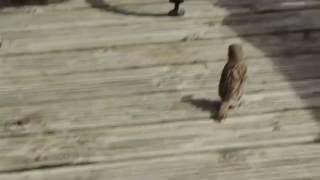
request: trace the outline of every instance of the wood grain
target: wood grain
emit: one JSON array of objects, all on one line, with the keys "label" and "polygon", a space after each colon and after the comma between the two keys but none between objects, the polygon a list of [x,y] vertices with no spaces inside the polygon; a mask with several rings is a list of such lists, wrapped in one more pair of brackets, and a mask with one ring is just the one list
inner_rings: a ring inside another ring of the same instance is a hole
[{"label": "wood grain", "polygon": [[[227,0],[188,0],[183,5],[187,12],[184,17],[176,18],[161,16],[173,7],[165,0],[107,0],[98,7],[93,0],[70,0],[63,3],[57,3],[44,6],[1,7],[0,13],[0,180],[54,180],[58,179],[75,180],[138,180],[145,179],[158,180],[207,179],[228,180],[318,180],[320,176],[319,138],[320,106],[320,35],[319,30],[320,2],[316,0],[254,0],[231,1]],[[232,110],[227,121],[220,123],[213,120],[218,104],[217,85],[222,68],[226,61],[227,46],[232,43],[242,43],[250,71],[244,105]]]}]

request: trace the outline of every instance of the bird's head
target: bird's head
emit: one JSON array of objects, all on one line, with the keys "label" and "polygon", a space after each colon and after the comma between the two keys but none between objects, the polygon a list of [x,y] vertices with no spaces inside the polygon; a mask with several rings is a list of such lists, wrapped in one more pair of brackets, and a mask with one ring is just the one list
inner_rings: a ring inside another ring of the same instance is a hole
[{"label": "bird's head", "polygon": [[239,44],[232,44],[229,46],[228,53],[229,61],[241,61],[243,58],[243,53],[242,46]]}]

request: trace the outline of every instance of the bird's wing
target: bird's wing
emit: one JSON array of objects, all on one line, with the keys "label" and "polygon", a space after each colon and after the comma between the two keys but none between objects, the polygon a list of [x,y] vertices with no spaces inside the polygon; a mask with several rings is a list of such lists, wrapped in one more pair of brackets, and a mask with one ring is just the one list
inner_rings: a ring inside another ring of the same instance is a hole
[{"label": "bird's wing", "polygon": [[220,78],[219,87],[219,95],[221,98],[225,97],[225,94],[226,90],[225,92],[226,87],[225,87],[226,85],[225,84],[227,80],[228,72],[229,67],[228,69],[229,64],[227,63],[224,67]]},{"label": "bird's wing", "polygon": [[241,69],[239,65],[232,65],[230,66],[226,66],[224,70],[223,71],[222,76],[220,80],[219,94],[223,100],[227,101],[232,99],[233,97],[233,96],[237,95],[240,91],[241,86],[242,82],[242,74]]}]

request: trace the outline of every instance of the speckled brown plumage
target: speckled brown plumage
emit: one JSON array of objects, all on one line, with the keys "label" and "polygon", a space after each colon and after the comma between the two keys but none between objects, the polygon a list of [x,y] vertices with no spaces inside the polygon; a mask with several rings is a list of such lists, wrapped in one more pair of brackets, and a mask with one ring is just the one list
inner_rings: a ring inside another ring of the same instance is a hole
[{"label": "speckled brown plumage", "polygon": [[245,82],[247,78],[247,67],[243,60],[243,51],[241,45],[237,44],[233,44],[229,46],[228,53],[228,60],[222,72],[219,84],[219,95],[221,98],[221,105],[218,114],[218,119],[221,120],[226,118],[228,113],[229,108],[236,106],[240,104],[243,93],[243,87]]}]

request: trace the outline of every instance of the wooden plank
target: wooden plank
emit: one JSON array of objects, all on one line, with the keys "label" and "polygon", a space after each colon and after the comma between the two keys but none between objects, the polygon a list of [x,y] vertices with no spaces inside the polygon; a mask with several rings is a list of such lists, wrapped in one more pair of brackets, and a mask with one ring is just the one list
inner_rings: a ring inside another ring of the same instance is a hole
[{"label": "wooden plank", "polygon": [[[222,8],[228,9],[225,13],[234,14],[239,14],[253,12],[271,12],[281,10],[289,10],[315,8],[319,7],[319,2],[316,0],[304,0],[303,3],[295,0],[284,0],[254,1],[245,0],[232,2],[224,0],[211,0],[205,1],[193,0],[189,0],[182,5],[188,10],[186,16],[194,12],[191,5],[198,3],[206,3],[210,2],[209,6],[213,6],[214,10],[220,12],[222,11]],[[97,6],[103,3],[87,3],[90,2],[100,2],[93,0],[84,1],[73,0],[69,0],[63,3],[51,4],[47,6],[30,6],[15,8],[10,8],[0,9],[0,13],[5,14],[3,15],[10,14],[12,15],[17,14],[43,13],[55,11],[68,11],[85,9],[90,8]],[[150,11],[155,13],[160,10],[155,11],[155,6],[161,7],[165,6],[172,7],[167,1],[159,0],[137,0],[133,1],[121,0],[108,0],[108,5],[126,10],[128,8],[135,12],[140,13],[145,13],[146,11]],[[167,8],[164,12],[168,12]]]},{"label": "wooden plank", "polygon": [[[229,19],[222,25],[217,24],[207,19],[201,19],[197,21],[189,20],[184,20],[164,22],[150,23],[146,26],[139,24],[133,24],[129,26],[100,26],[77,28],[56,29],[48,30],[39,30],[1,33],[3,46],[0,54],[52,51],[105,47],[134,44],[153,43],[194,40],[198,39],[219,38],[231,37],[233,36],[256,35],[268,33],[283,32],[310,30],[315,30],[319,28],[319,23],[314,19],[320,15],[318,10],[308,10],[304,11],[280,13],[276,13],[267,15],[257,15],[249,17],[237,17]],[[250,24],[236,24],[245,21],[250,22]],[[263,23],[270,20],[273,23]]]},{"label": "wooden plank", "polygon": [[[147,6],[151,6],[149,12],[144,12],[150,14],[156,10],[155,15],[145,16],[133,16],[114,13],[107,12],[93,8],[70,10],[66,12],[56,11],[43,12],[39,13],[17,14],[9,14],[1,16],[0,19],[1,23],[0,28],[1,28],[0,32],[15,31],[31,30],[44,29],[42,30],[51,29],[59,29],[64,28],[71,27],[102,26],[121,25],[147,23],[153,23],[161,21],[171,21],[174,19],[171,17],[163,17],[155,19],[155,17],[158,13],[160,15],[168,12],[172,8],[171,4],[167,2],[159,5],[152,4]],[[194,9],[198,11],[192,11],[195,13],[189,13],[185,18],[190,18],[195,17],[199,14],[199,9],[206,10],[207,13],[202,13],[202,15],[209,16],[213,14],[212,8],[209,2],[202,1],[201,3],[193,3],[189,5]],[[127,9],[128,13],[138,13],[144,10],[138,10],[134,11],[133,9],[148,9],[145,4],[143,7],[137,6],[133,6],[131,5],[123,9]]]},{"label": "wooden plank", "polygon": [[[304,33],[288,33],[284,39],[282,34],[248,37],[245,42],[240,38],[234,38],[210,40],[181,42],[166,44],[140,45],[111,48],[76,51],[66,51],[50,53],[32,54],[27,54],[11,56],[0,56],[0,64],[1,66],[0,77],[5,78],[36,75],[41,76],[45,75],[66,74],[85,72],[118,70],[123,69],[144,68],[156,66],[172,65],[196,63],[203,64],[219,61],[225,61],[227,50],[227,46],[232,43],[237,42],[242,44],[247,58],[254,59],[260,59],[264,56],[271,56],[270,60],[276,62],[281,62],[281,59],[290,59],[292,55],[306,54],[317,57],[318,55],[310,55],[319,51],[320,33],[315,32],[310,34],[313,39],[312,41],[306,40]],[[304,57],[309,59],[308,55]]]},{"label": "wooden plank", "polygon": [[[216,89],[218,84],[220,74],[225,61],[218,62],[180,65],[181,66],[160,66],[147,68],[129,69],[122,71],[98,71],[46,76],[33,76],[5,78],[0,81],[0,93],[1,97],[0,106],[9,106],[34,104],[53,101],[61,101],[83,99],[98,97],[119,96],[138,94],[159,92],[176,90],[193,89],[199,87]],[[287,77],[283,77],[280,73],[285,73],[292,80],[304,80],[310,78],[315,79],[319,78],[318,66],[319,62],[313,55],[309,56],[304,56],[288,59],[272,59],[288,65],[279,66],[276,70],[271,60],[267,58],[257,59],[250,59],[246,62],[250,68],[249,77],[254,77],[249,80],[249,89],[268,83],[287,80]],[[308,63],[304,63],[307,59]],[[295,72],[302,72],[298,74]]]},{"label": "wooden plank", "polygon": [[193,121],[180,123],[160,124],[145,126],[141,126],[110,128],[81,129],[73,131],[61,131],[50,135],[28,136],[13,138],[4,138],[0,139],[0,172],[37,168],[44,166],[54,166],[66,164],[96,163],[99,162],[114,162],[126,160],[158,157],[173,154],[184,154],[197,151],[212,150],[217,150],[227,148],[241,148],[270,145],[275,145],[311,142],[318,136],[319,128],[314,120],[311,112],[307,110],[290,111],[245,117],[232,119],[224,125],[214,124],[207,119],[200,121]]},{"label": "wooden plank", "polygon": [[[320,15],[314,0],[301,3],[291,0],[254,3],[250,1],[223,1],[210,8],[208,1],[187,1],[184,6],[193,12],[180,19],[164,18],[158,21],[148,17],[127,17],[101,12],[96,9],[89,9],[85,1],[71,1],[64,8],[62,4],[44,7],[9,8],[2,11],[0,20],[8,24],[0,24],[2,45],[0,59],[0,179],[10,180],[29,179],[80,179],[173,179],[277,179],[319,179],[319,131],[318,120],[320,116],[319,49],[319,24],[315,17]],[[245,104],[240,108],[233,110],[225,123],[215,123],[208,117],[214,112],[212,100],[217,99],[217,84],[221,69],[225,62],[226,46],[233,42],[242,42],[246,51],[250,77]],[[145,0],[112,0],[111,2],[129,10],[151,13],[156,9],[166,11],[170,4],[165,1],[153,0],[151,4]],[[25,26],[33,17],[34,21],[29,26]],[[36,10],[29,15],[24,10]],[[20,20],[26,20],[15,29]],[[304,11],[300,8],[310,8]]]},{"label": "wooden plank", "polygon": [[37,5],[37,3],[32,4],[34,5],[18,6],[11,6],[8,4],[2,3],[2,7],[0,8],[0,12],[4,14],[11,13],[16,13],[14,14],[21,13],[28,13],[33,12],[38,9],[47,9],[51,10],[68,9],[76,8],[87,7],[87,5],[86,1],[72,0],[67,0],[69,1],[54,3],[49,3],[49,5],[41,6],[43,5]]},{"label": "wooden plank", "polygon": [[[124,2],[129,4],[129,5],[119,2],[110,4],[117,4],[116,7],[123,10],[123,14],[110,11],[110,13],[102,8],[97,10],[96,8],[74,9],[68,10],[67,13],[56,10],[54,11],[41,7],[36,7],[42,9],[31,13],[25,13],[3,14],[0,18],[1,23],[0,26],[0,32],[13,31],[60,28],[72,27],[76,26],[78,27],[104,25],[118,25],[132,23],[154,23],[155,21],[154,17],[161,16],[155,22],[173,20],[169,16],[168,18],[159,15],[165,15],[172,6],[171,4],[164,1],[162,1],[155,4],[151,3],[141,4],[142,3]],[[186,8],[188,11],[183,19],[207,17],[211,17],[211,20],[216,20],[216,23],[221,22],[224,18],[233,14],[250,13],[257,13],[267,11],[281,11],[290,10],[305,9],[308,7],[316,7],[320,5],[320,2],[295,3],[291,1],[287,3],[291,5],[284,5],[277,3],[261,3],[259,2],[253,5],[244,6],[240,3],[233,4],[230,9],[226,3],[218,6],[213,6],[212,2],[204,1],[191,1],[185,4]],[[125,12],[128,16],[123,16]]]},{"label": "wooden plank", "polygon": [[[142,96],[110,97],[106,98],[100,97],[69,101],[64,100],[58,103],[39,104],[11,107],[4,107],[0,109],[1,115],[1,129],[0,133],[2,137],[19,136],[27,134],[41,134],[54,131],[66,131],[79,128],[111,127],[143,125],[144,124],[167,123],[179,121],[183,122],[195,119],[206,119],[210,117],[211,113],[215,113],[215,107],[212,103],[213,100],[218,100],[215,88],[210,88],[205,90],[184,91],[172,93],[145,94]],[[319,106],[319,81],[303,81],[295,83],[296,92],[290,91],[292,85],[287,82],[261,84],[254,90],[249,91],[245,98],[245,104],[244,106],[229,113],[231,118],[249,118],[248,116],[267,113],[278,112],[300,109],[310,109],[314,117],[318,117],[317,110]],[[191,100],[184,98],[193,94]]]},{"label": "wooden plank", "polygon": [[319,175],[319,146],[310,144],[311,145],[296,145],[284,147],[280,146],[276,147],[248,149],[234,149],[217,151],[212,151],[208,150],[200,153],[187,153],[180,156],[172,156],[156,158],[152,159],[134,160],[127,162],[81,166],[77,167],[63,168],[44,170],[38,170],[26,172],[10,174],[1,174],[0,177],[7,180],[30,179],[37,180],[41,180],[45,177],[49,180],[53,180],[58,178],[72,180],[83,180],[92,179],[101,180],[106,178],[111,179],[158,179],[223,179],[247,179],[245,178],[273,180],[284,179],[316,179]]}]

